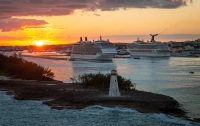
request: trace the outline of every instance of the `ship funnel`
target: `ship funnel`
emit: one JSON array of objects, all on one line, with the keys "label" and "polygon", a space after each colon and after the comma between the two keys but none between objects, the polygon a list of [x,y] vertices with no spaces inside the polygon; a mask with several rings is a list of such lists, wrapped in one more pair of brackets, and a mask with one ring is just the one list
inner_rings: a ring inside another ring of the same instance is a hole
[{"label": "ship funnel", "polygon": [[150,34],[151,38],[151,42],[157,42],[155,40],[155,36],[159,35],[157,34],[153,34],[155,35]]},{"label": "ship funnel", "polygon": [[80,37],[80,41],[82,41],[82,37]]},{"label": "ship funnel", "polygon": [[85,41],[87,41],[87,37],[85,37]]}]

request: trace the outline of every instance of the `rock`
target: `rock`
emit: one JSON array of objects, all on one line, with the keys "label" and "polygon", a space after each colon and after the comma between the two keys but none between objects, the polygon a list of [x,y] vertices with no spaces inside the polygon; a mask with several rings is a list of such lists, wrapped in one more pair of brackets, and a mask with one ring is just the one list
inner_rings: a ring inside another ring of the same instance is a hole
[{"label": "rock", "polygon": [[[101,91],[94,89],[87,89],[83,88],[81,84],[67,84],[60,82],[52,82],[54,81],[48,82],[35,81],[17,80],[19,81],[13,80],[7,80],[3,81],[0,81],[0,89],[3,90],[12,91],[15,95],[15,99],[22,100],[51,100],[43,103],[48,105],[55,109],[79,109],[94,105],[99,105],[111,107],[119,106],[120,107],[133,108],[141,112],[164,113],[172,115],[180,116],[185,117],[185,112],[179,108],[179,103],[171,97],[159,94],[148,92],[133,90],[135,91],[121,91],[121,97],[108,97],[108,91]],[[50,82],[51,86],[48,86]]]}]

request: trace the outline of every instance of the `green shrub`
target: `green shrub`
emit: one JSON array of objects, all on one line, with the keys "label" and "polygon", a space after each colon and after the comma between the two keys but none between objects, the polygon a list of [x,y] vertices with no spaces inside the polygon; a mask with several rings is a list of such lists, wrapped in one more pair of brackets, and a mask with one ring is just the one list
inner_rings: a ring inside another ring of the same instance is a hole
[{"label": "green shrub", "polygon": [[[85,88],[93,88],[104,89],[108,89],[110,84],[110,74],[100,74],[102,73],[95,74],[89,73],[91,74],[87,74],[79,75],[78,77],[78,81],[83,84]],[[129,80],[126,79],[119,75],[117,75],[118,83],[119,85],[119,89],[124,90],[130,90],[135,89],[135,84],[134,84]],[[75,80],[77,79],[71,78],[71,80]]]},{"label": "green shrub", "polygon": [[8,57],[1,54],[0,55],[0,71],[1,73],[5,73],[9,76],[11,76],[15,78],[18,78],[30,80],[53,80],[54,76],[54,74],[49,68],[45,68],[41,66],[31,62],[24,60],[23,59],[12,56]]}]

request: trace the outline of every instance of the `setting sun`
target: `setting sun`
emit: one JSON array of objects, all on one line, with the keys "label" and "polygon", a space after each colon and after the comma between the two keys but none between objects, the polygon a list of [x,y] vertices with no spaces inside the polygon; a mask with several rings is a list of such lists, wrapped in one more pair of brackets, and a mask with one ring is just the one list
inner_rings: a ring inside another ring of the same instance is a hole
[{"label": "setting sun", "polygon": [[36,46],[42,46],[46,43],[44,42],[48,42],[48,40],[35,40],[34,42]]}]

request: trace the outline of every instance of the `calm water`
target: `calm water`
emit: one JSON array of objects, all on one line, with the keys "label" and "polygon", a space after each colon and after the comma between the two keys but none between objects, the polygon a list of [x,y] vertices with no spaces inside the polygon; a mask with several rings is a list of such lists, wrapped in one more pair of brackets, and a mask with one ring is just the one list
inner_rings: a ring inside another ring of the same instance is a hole
[{"label": "calm water", "polygon": [[[136,83],[136,89],[140,90],[163,94],[168,95],[172,97],[181,103],[182,108],[187,112],[189,117],[196,118],[200,118],[200,109],[199,111],[200,105],[200,58],[195,58],[171,57],[169,58],[157,58],[127,59],[114,59],[113,62],[103,62],[81,61],[75,61],[55,60],[51,60],[35,58],[25,58],[28,60],[42,65],[43,66],[51,68],[56,75],[55,79],[64,81],[65,82],[70,82],[70,77],[76,77],[81,74],[88,73],[99,73],[97,72],[106,73],[110,73],[111,69],[116,69],[119,75],[121,75],[126,78],[131,80],[132,82]],[[195,72],[194,74],[190,74],[191,70]]]},{"label": "calm water", "polygon": [[[179,58],[175,57],[159,59],[157,58],[128,59],[114,59],[113,62],[103,62],[81,61],[50,60],[48,59],[30,58],[26,57],[25,59],[39,64],[45,67],[50,67],[55,74],[55,79],[64,81],[65,82],[70,82],[69,79],[71,77],[76,77],[81,74],[86,73],[110,73],[111,69],[116,69],[120,75],[136,83],[136,88],[140,90],[163,94],[168,95],[172,97],[178,101],[183,109],[187,112],[189,117],[196,118],[200,118],[200,58]],[[82,110],[53,110],[41,104],[41,102],[29,101],[18,101],[14,100],[8,96],[1,94],[0,97],[0,115],[2,115],[2,110],[6,117],[2,119],[6,120],[9,126],[10,121],[13,117],[7,118],[11,115],[19,115],[23,117],[15,117],[20,119],[18,121],[22,118],[21,122],[22,124],[24,120],[24,125],[31,123],[32,121],[39,125],[47,124],[48,125],[111,125],[148,125],[176,125],[174,126],[183,125],[198,125],[200,124],[195,124],[162,114],[143,114],[130,109],[114,108],[109,108],[98,106],[89,107]],[[194,74],[190,74],[189,71],[194,71]],[[5,104],[1,104],[2,98]],[[11,110],[6,109],[9,105]],[[29,116],[26,119],[25,116]],[[3,120],[0,118],[0,122]]]}]

